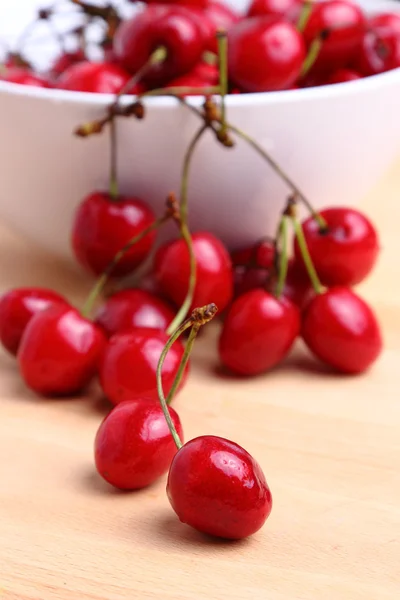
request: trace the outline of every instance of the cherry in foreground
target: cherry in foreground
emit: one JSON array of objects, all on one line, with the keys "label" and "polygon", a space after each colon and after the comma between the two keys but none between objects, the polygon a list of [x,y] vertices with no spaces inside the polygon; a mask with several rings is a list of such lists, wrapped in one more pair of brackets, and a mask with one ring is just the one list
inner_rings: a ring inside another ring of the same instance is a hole
[{"label": "cherry in foreground", "polygon": [[181,521],[204,533],[227,539],[241,539],[256,533],[264,524],[272,509],[272,496],[261,467],[249,453],[236,443],[217,436],[205,435],[194,439],[183,445],[172,461],[168,476],[167,495],[174,510]]},{"label": "cherry in foreground", "polygon": [[[176,446],[165,419],[161,406],[156,402],[141,398],[124,402],[115,407],[100,425],[95,441],[95,462],[98,473],[109,483],[119,489],[128,490],[140,489],[149,485],[166,473],[177,450]],[[168,408],[171,418],[180,437],[183,435],[182,427],[178,416],[174,409]]]}]

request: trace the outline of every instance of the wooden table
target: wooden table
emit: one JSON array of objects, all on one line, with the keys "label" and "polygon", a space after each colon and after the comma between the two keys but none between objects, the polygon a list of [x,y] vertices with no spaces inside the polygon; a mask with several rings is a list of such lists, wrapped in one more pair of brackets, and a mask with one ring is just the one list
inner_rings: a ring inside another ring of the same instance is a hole
[{"label": "wooden table", "polygon": [[[274,509],[264,529],[251,539],[238,543],[213,542],[178,522],[165,496],[165,480],[144,491],[131,494],[115,492],[100,481],[94,470],[92,456],[93,437],[107,407],[99,399],[41,400],[32,396],[21,383],[13,360],[1,353],[0,357],[0,598],[8,600],[296,600],[394,600],[400,596],[400,167],[398,163],[365,202],[364,207],[380,228],[383,249],[378,269],[361,291],[377,310],[385,332],[385,354],[371,372],[358,378],[333,376],[309,359],[300,347],[290,361],[276,372],[250,381],[236,381],[216,375],[215,326],[197,344],[192,380],[176,401],[188,438],[208,432],[232,438],[253,453],[263,466],[274,497]],[[80,302],[90,285],[74,272],[37,251],[4,229],[0,231],[0,288],[26,284],[51,285]]]}]

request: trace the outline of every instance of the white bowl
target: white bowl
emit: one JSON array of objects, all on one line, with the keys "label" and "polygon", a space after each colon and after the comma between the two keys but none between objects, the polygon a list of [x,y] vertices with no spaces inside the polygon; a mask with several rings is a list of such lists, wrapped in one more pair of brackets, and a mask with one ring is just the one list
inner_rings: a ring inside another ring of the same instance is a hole
[{"label": "white bowl", "polygon": [[[344,204],[355,206],[400,153],[400,69],[351,83],[299,90],[228,97],[228,120],[256,138],[286,170],[317,208],[327,205]],[[0,217],[53,253],[70,257],[69,233],[74,209],[85,195],[94,189],[107,187],[109,142],[107,133],[84,140],[73,136],[72,132],[77,125],[102,115],[113,97],[25,87],[1,82],[0,87]],[[207,133],[195,156],[190,182],[190,221],[194,229],[209,229],[219,236],[232,248],[273,232],[288,189],[252,150],[241,141],[234,149],[224,149]],[[118,128],[119,144],[119,177],[121,191],[139,196],[161,212],[168,191],[178,191],[182,159],[187,145],[200,123],[189,111],[170,98],[146,99],[147,115],[143,123],[133,119],[120,119]],[[397,2],[375,3],[377,8],[399,9]]]}]

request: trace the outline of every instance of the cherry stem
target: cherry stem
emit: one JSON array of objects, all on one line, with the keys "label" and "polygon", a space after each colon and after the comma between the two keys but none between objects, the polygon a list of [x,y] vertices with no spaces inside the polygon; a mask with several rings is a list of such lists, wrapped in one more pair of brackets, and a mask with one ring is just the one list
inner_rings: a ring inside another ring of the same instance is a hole
[{"label": "cherry stem", "polygon": [[221,133],[224,134],[227,128],[226,119],[226,95],[228,91],[227,55],[227,46],[228,44],[226,31],[221,30],[217,32],[218,51],[219,69],[219,84],[221,100]]},{"label": "cherry stem", "polygon": [[151,90],[146,91],[139,95],[138,96],[139,99],[147,97],[160,96],[168,96],[179,97],[183,95],[199,95],[208,96],[212,95],[219,94],[220,90],[219,86],[213,86],[201,88],[192,87],[188,86],[173,86],[165,88],[158,88]]},{"label": "cherry stem", "polygon": [[[295,195],[297,197],[302,201],[318,224],[321,230],[327,230],[327,224],[324,218],[317,212],[313,208],[311,203],[286,173],[270,155],[267,151],[262,148],[253,138],[239,128],[227,123],[227,128],[240,137],[250,145],[271,167],[285,182]],[[204,115],[199,109],[189,104],[183,99],[179,99],[185,106],[203,120],[204,120]],[[211,125],[211,126],[215,133],[219,132]]]},{"label": "cherry stem", "polygon": [[110,121],[110,168],[109,189],[109,193],[112,200],[117,201],[119,194],[118,182],[117,169],[117,138],[116,123],[116,119],[114,116]]},{"label": "cherry stem", "polygon": [[277,237],[277,244],[280,244],[279,261],[279,267],[278,280],[276,285],[275,296],[279,299],[282,295],[287,275],[288,269],[288,217],[284,214],[280,222],[279,231]]},{"label": "cherry stem", "polygon": [[302,258],[314,290],[317,294],[321,294],[323,292],[323,288],[321,283],[319,279],[310,254],[308,248],[301,223],[299,221],[295,215],[291,214],[290,216],[295,234],[301,254]]},{"label": "cherry stem", "polygon": [[[214,317],[218,310],[216,304],[210,304],[200,308],[195,308],[190,317],[177,327],[176,331],[173,332],[166,344],[160,356],[156,371],[158,397],[167,423],[178,450],[183,446],[182,442],[177,432],[170,415],[168,408],[168,404],[172,399],[174,394],[180,383],[197,333],[201,326],[209,322]],[[167,400],[164,394],[162,380],[162,368],[167,355],[173,345],[183,333],[190,327],[195,328],[195,333],[191,334],[187,343],[184,355],[182,358],[180,366]]]},{"label": "cherry stem", "polygon": [[196,259],[193,246],[193,242],[191,236],[188,225],[188,190],[189,174],[193,156],[197,145],[203,135],[208,128],[207,124],[203,124],[192,140],[186,152],[184,160],[182,173],[180,195],[180,233],[186,244],[189,254],[189,260],[190,266],[188,288],[186,296],[179,310],[174,319],[167,329],[168,334],[175,330],[186,317],[192,303],[196,282]]},{"label": "cherry stem", "polygon": [[160,227],[172,217],[170,209],[168,208],[165,214],[151,223],[150,225],[128,241],[123,248],[117,252],[113,259],[102,274],[97,280],[89,294],[82,310],[82,316],[89,318],[92,312],[95,302],[104,289],[107,282],[113,271],[119,262],[132,247],[150,233]]},{"label": "cherry stem", "polygon": [[141,81],[141,80],[146,74],[149,69],[153,66],[162,62],[166,59],[167,55],[167,50],[164,46],[160,46],[151,54],[149,58],[142,66],[129,80],[123,87],[117,95],[113,107],[118,105],[119,98],[125,94],[132,87]]},{"label": "cherry stem", "polygon": [[166,402],[169,405],[174,397],[182,379],[185,369],[189,360],[192,349],[199,330],[201,326],[195,323],[192,327],[187,341],[185,347],[184,354],[180,363],[178,371],[171,388],[167,397]]},{"label": "cherry stem", "polygon": [[303,32],[306,26],[312,11],[313,4],[313,0],[305,0],[300,14],[297,23],[297,30],[301,33]]},{"label": "cherry stem", "polygon": [[321,34],[313,40],[311,44],[306,57],[304,61],[301,69],[300,76],[303,77],[308,74],[312,67],[315,63],[320,53],[325,37]]}]

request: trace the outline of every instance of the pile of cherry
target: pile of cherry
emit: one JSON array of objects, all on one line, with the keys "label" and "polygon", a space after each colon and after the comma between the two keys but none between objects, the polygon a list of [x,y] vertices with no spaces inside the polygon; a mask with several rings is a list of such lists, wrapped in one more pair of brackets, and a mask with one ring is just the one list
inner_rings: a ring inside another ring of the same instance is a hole
[{"label": "pile of cherry", "polygon": [[[169,405],[185,384],[190,370],[190,355],[198,330],[220,312],[218,352],[221,365],[235,376],[248,377],[266,373],[285,360],[297,339],[301,337],[311,354],[331,368],[345,374],[359,374],[369,369],[383,349],[379,325],[369,305],[351,289],[371,273],[379,252],[378,234],[369,219],[357,210],[344,207],[331,207],[317,213],[280,167],[274,167],[293,191],[282,211],[275,239],[263,239],[251,246],[231,253],[211,231],[189,231],[187,219],[187,198],[189,167],[197,142],[208,129],[224,147],[233,147],[232,131],[248,141],[257,150],[257,142],[226,121],[225,99],[228,61],[224,34],[218,37],[219,107],[211,98],[207,83],[199,90],[205,97],[202,110],[189,106],[183,98],[178,101],[202,119],[202,125],[186,151],[179,202],[172,192],[168,197],[164,214],[158,217],[143,199],[119,195],[115,165],[117,148],[115,122],[116,117],[146,118],[142,99],[135,99],[119,113],[118,94],[103,119],[78,127],[79,135],[99,134],[109,125],[111,148],[109,191],[94,191],[82,200],[73,219],[71,241],[76,259],[87,272],[98,277],[84,307],[79,311],[64,297],[49,289],[23,288],[11,290],[0,299],[0,342],[17,360],[21,377],[30,390],[43,397],[72,396],[90,392],[89,384],[96,382],[114,407],[100,425],[94,444],[96,470],[109,484],[129,491],[146,487],[168,472],[167,495],[180,520],[207,534],[232,539],[247,537],[261,528],[272,510],[272,496],[260,466],[246,450],[224,438],[204,434],[183,444],[183,430],[178,414]],[[148,44],[142,76],[165,72],[168,56],[146,38]],[[169,220],[178,225],[179,238],[157,246],[157,231]],[[297,218],[297,204],[302,201],[312,213],[302,224]],[[111,279],[115,290],[106,296],[103,291]],[[127,285],[132,274],[136,275],[136,287]],[[274,163],[265,151],[258,149],[270,165]],[[145,10],[169,10],[169,5],[161,9],[152,6]],[[255,20],[243,20],[245,30]],[[113,48],[117,48],[118,28]]]},{"label": "pile of cherry", "polygon": [[[197,88],[212,87],[218,83],[218,71],[215,60],[216,50],[216,31],[222,29],[228,32],[228,61],[229,91],[233,93],[259,92],[290,89],[346,82],[381,73],[400,66],[400,14],[383,13],[368,17],[358,5],[350,0],[328,0],[321,2],[302,0],[252,0],[246,15],[240,15],[218,0],[187,0],[132,3],[137,10],[131,18],[124,20],[113,7],[103,8],[77,0],[68,0],[90,16],[99,17],[108,23],[107,34],[102,44],[104,51],[103,63],[90,61],[84,43],[71,51],[63,51],[47,73],[37,75],[20,55],[9,54],[1,70],[0,78],[15,83],[97,93],[142,93],[155,88],[188,87],[193,95]],[[141,68],[152,58],[154,64],[143,77],[139,76]],[[38,19],[51,19],[51,10],[41,10]],[[138,79],[130,86],[130,78],[136,74]],[[80,30],[79,40],[84,39]]]}]

